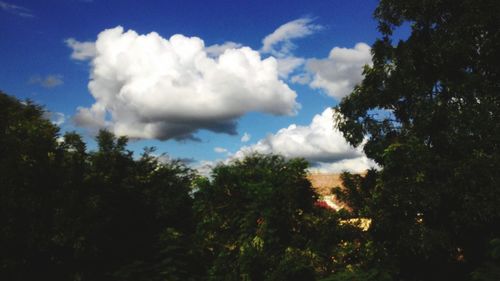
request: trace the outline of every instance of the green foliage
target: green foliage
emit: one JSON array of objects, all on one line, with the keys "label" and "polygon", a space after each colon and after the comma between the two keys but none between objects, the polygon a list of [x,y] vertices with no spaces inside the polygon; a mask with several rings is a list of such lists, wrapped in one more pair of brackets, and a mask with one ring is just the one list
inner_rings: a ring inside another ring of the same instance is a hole
[{"label": "green foliage", "polygon": [[[365,153],[381,166],[381,170],[362,179],[357,176],[344,176],[345,182],[356,187],[340,192],[359,214],[367,215],[374,220],[369,234],[377,246],[381,266],[393,268],[393,277],[399,280],[468,280],[470,273],[485,260],[489,240],[500,235],[500,176],[498,169],[500,162],[500,69],[498,65],[500,40],[499,2],[490,0],[472,1],[447,1],[443,0],[413,1],[382,0],[375,13],[383,36],[372,45],[373,65],[364,69],[365,78],[349,97],[344,98],[337,108],[342,117],[337,119],[339,127],[351,144],[358,145],[366,137]],[[406,40],[392,41],[393,31],[404,24],[411,26],[411,34]]]},{"label": "green foliage", "polygon": [[301,219],[305,213],[311,212],[315,196],[306,177],[305,170],[307,163],[302,160],[285,161],[283,157],[255,155],[228,165],[220,165],[213,170],[212,180],[205,180],[198,183],[199,190],[195,195],[195,210],[198,215],[198,235],[203,238],[202,244],[206,252],[206,258],[213,265],[209,269],[210,280],[279,280],[277,279],[268,279],[280,264],[287,261],[283,259],[287,249],[303,246],[295,243],[295,237],[301,234]]},{"label": "green foliage", "polygon": [[285,160],[282,156],[257,154],[229,164],[217,166],[213,171],[212,179],[203,179],[198,182],[199,191],[195,193],[195,210],[197,214],[199,243],[206,253],[204,259],[208,261],[208,272],[209,280],[314,280],[318,277],[327,276],[342,266],[340,261],[336,263],[332,262],[332,255],[337,254],[341,239],[356,232],[352,227],[345,227],[351,230],[343,230],[339,224],[339,216],[334,212],[313,206],[316,198],[306,177],[307,162],[300,159]]},{"label": "green foliage", "polygon": [[26,269],[37,271],[47,268],[51,270],[61,270],[61,275],[65,271],[50,260],[58,259],[52,253],[57,250],[57,245],[53,243],[51,202],[60,200],[62,195],[58,190],[57,181],[57,166],[56,159],[60,153],[57,148],[56,139],[58,129],[47,120],[43,119],[43,110],[29,101],[23,103],[0,92],[0,155],[0,222],[0,269],[3,276],[7,276],[11,273],[18,272],[22,274],[19,279],[29,274]]},{"label": "green foliage", "polygon": [[347,172],[341,173],[341,178],[343,185],[342,187],[335,187],[332,191],[338,200],[347,204],[351,210],[350,213],[356,217],[365,217],[370,215],[369,210],[370,210],[371,198],[374,192],[376,184],[377,171],[372,169],[367,171],[366,175],[352,174]]},{"label": "green foliage", "polygon": [[0,102],[5,110],[1,112],[2,169],[7,172],[1,174],[1,216],[3,223],[0,227],[0,278],[8,280],[260,280],[314,280],[340,271],[348,264],[361,264],[358,244],[345,242],[361,237],[361,231],[353,226],[339,224],[340,216],[332,211],[314,205],[317,199],[306,176],[307,163],[301,159],[286,160],[280,156],[255,155],[215,168],[211,179],[198,176],[180,162],[172,161],[164,163],[154,156],[154,148],[147,148],[138,159],[127,148],[127,139],[102,130],[96,137],[97,151],[87,151],[86,144],[78,134],[69,132],[59,139],[58,128],[43,118],[43,109],[30,103],[22,103],[1,93]]},{"label": "green foliage", "polygon": [[477,281],[491,281],[500,280],[500,239],[497,238],[490,241],[490,258],[486,261],[477,269],[471,274],[472,280]]},{"label": "green foliage", "polygon": [[66,133],[62,141],[58,141],[58,128],[45,119],[43,109],[29,102],[23,103],[2,93],[0,97],[0,154],[0,220],[0,279],[5,280],[196,280],[202,272],[192,265],[200,263],[192,242],[195,226],[192,213],[191,185],[194,173],[179,162],[162,163],[151,155],[153,149],[147,149],[140,159],[134,159],[132,153],[126,149],[127,139],[102,130],[97,136],[98,150],[88,153],[80,136],[74,133]]},{"label": "green foliage", "polygon": [[360,280],[367,281],[390,281],[392,280],[389,274],[382,272],[378,269],[372,268],[366,271],[362,270],[358,268],[349,267],[344,270],[330,277],[319,280],[322,281],[356,281]]}]

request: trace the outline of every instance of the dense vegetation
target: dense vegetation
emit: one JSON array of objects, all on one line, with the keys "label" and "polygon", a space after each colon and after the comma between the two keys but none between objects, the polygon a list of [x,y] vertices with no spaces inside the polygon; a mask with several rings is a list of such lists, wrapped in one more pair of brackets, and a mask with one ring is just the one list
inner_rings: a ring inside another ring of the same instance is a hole
[{"label": "dense vegetation", "polygon": [[[410,1],[382,0],[375,13],[382,36],[373,46],[373,65],[365,67],[365,80],[336,107],[340,113],[337,125],[354,146],[365,141],[364,152],[381,166],[362,175],[343,174],[344,189],[335,189],[337,196],[348,204],[349,211],[335,212],[318,203],[306,175],[307,163],[300,159],[287,159],[274,155],[255,155],[215,167],[210,178],[201,177],[178,161],[163,162],[154,156],[154,149],[146,148],[141,156],[135,157],[127,148],[127,139],[102,130],[96,137],[97,149],[91,152],[77,133],[67,133],[60,137],[58,128],[43,118],[43,108],[28,101],[23,102],[0,92],[0,280],[91,280],[345,280],[477,280],[500,280],[500,67],[500,2],[483,0],[448,0]],[[410,38],[395,43],[392,34],[401,25],[411,26]],[[355,225],[358,218],[369,218],[372,222],[368,232]]]},{"label": "dense vegetation", "polygon": [[[161,162],[153,154],[154,150],[148,147],[138,159],[126,149],[127,139],[123,137],[118,138],[106,131],[101,131],[96,138],[98,150],[88,152],[80,136],[74,133],[66,133],[62,139],[58,138],[58,128],[43,118],[43,109],[29,102],[24,103],[4,94],[0,94],[1,117],[0,132],[1,150],[0,203],[0,280],[315,280],[352,264],[353,248],[342,245],[362,234],[354,225],[338,225],[340,215],[327,208],[314,205],[317,199],[306,176],[307,162],[299,159],[286,160],[282,157],[257,155],[214,168],[211,179],[198,176],[179,161]],[[332,263],[332,255],[339,259]]]},{"label": "dense vegetation", "polygon": [[[357,145],[367,138],[364,150],[368,156],[378,162],[382,169],[373,180],[367,178],[362,189],[364,201],[359,211],[373,219],[370,239],[376,245],[380,268],[388,271],[399,280],[469,280],[470,273],[487,261],[492,242],[500,236],[500,66],[500,1],[447,1],[443,0],[425,1],[412,1],[382,0],[375,13],[382,36],[373,46],[373,66],[364,68],[364,81],[337,108],[341,115],[338,125],[352,144]],[[393,31],[403,24],[411,25],[411,34],[405,41],[393,42]],[[498,264],[495,276],[492,280],[500,280]],[[487,278],[479,273],[474,273],[475,279]]]},{"label": "dense vegetation", "polygon": [[1,93],[0,100],[1,113],[0,122],[0,166],[2,170],[0,178],[1,195],[0,212],[0,279],[5,280],[166,280],[175,275],[184,280],[197,275],[197,269],[192,267],[198,257],[191,247],[195,225],[193,219],[191,188],[193,173],[179,163],[159,163],[148,150],[138,159],[134,159],[131,152],[126,150],[127,140],[103,131],[97,137],[98,151],[88,153],[80,136],[74,133],[65,134],[63,141],[58,141],[58,129],[42,117],[43,112],[39,107],[28,102],[24,104]]}]

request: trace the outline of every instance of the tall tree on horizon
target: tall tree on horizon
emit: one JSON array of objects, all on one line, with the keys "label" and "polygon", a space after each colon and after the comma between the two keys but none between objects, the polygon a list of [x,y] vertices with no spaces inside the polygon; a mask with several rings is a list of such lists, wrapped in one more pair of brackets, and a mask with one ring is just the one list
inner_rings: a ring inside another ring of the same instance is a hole
[{"label": "tall tree on horizon", "polygon": [[[492,0],[448,0],[410,1],[381,0],[375,14],[382,36],[372,45],[373,65],[365,67],[363,80],[350,95],[343,99],[337,108],[341,115],[337,125],[351,144],[358,145],[367,137],[364,152],[379,164],[381,169],[371,184],[364,186],[364,200],[369,202],[369,214],[373,220],[370,233],[384,260],[381,264],[391,272],[396,280],[470,280],[472,272],[487,259],[490,241],[500,235],[500,90],[500,2]],[[407,39],[393,42],[393,32],[403,25],[412,27]]]}]

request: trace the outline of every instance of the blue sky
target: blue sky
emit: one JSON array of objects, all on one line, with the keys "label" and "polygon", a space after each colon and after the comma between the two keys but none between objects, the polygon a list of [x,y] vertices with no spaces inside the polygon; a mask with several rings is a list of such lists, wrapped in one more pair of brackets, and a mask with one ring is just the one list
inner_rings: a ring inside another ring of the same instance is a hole
[{"label": "blue sky", "polygon": [[153,146],[175,158],[191,159],[196,167],[241,156],[251,151],[282,153],[288,157],[305,157],[316,167],[325,171],[360,170],[371,164],[360,150],[349,147],[333,127],[331,112],[327,108],[336,105],[361,79],[361,66],[370,63],[369,47],[378,35],[372,14],[378,2],[373,0],[287,1],[168,1],[62,0],[30,1],[0,0],[0,90],[23,99],[28,98],[44,105],[64,131],[77,130],[90,142],[94,131],[103,126],[119,134],[133,135],[130,148],[139,153],[146,146]]}]

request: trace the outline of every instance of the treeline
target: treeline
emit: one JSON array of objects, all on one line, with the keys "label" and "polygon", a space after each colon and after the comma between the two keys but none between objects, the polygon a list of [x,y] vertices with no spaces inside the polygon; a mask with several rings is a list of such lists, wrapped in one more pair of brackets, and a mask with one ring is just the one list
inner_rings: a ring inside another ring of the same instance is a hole
[{"label": "treeline", "polygon": [[[139,158],[127,149],[127,139],[102,130],[96,137],[97,149],[89,152],[81,137],[75,133],[67,133],[61,138],[57,127],[45,119],[42,107],[29,102],[24,102],[0,93],[0,170],[0,280],[90,280],[329,280],[440,280],[444,276],[453,276],[453,280],[498,280],[500,244],[486,229],[497,229],[499,225],[485,225],[465,217],[457,218],[482,227],[481,232],[460,233],[446,232],[446,224],[438,225],[442,235],[434,234],[424,214],[418,213],[412,222],[408,218],[407,209],[393,205],[393,197],[408,196],[406,188],[399,190],[381,186],[387,173],[371,170],[364,175],[343,174],[344,189],[334,189],[338,197],[349,205],[349,211],[336,212],[319,202],[306,176],[307,162],[301,159],[286,160],[278,155],[254,155],[213,169],[211,178],[202,177],[177,160],[163,162],[154,156],[154,149],[147,147]],[[449,244],[450,238],[467,237],[472,243],[472,251]],[[365,232],[359,218],[372,219],[372,226]],[[497,201],[496,197],[483,199],[482,203]],[[416,278],[400,277],[413,271]],[[411,204],[411,198],[401,203]],[[499,206],[492,206],[494,212]]]},{"label": "treeline", "polygon": [[366,251],[360,246],[366,234],[354,225],[340,223],[341,214],[315,204],[317,199],[306,176],[307,163],[300,159],[287,160],[279,156],[254,155],[227,165],[219,165],[213,170],[211,179],[201,177],[178,161],[160,162],[149,147],[138,159],[127,148],[127,139],[102,130],[96,137],[97,147],[96,151],[88,151],[81,137],[75,133],[66,133],[61,139],[58,133],[59,129],[44,118],[42,108],[30,102],[24,102],[0,93],[0,170],[0,280],[271,280],[314,280],[357,267]]}]

